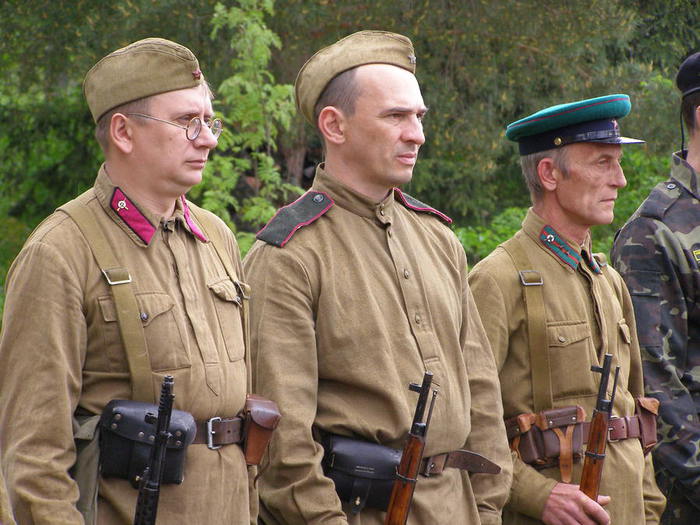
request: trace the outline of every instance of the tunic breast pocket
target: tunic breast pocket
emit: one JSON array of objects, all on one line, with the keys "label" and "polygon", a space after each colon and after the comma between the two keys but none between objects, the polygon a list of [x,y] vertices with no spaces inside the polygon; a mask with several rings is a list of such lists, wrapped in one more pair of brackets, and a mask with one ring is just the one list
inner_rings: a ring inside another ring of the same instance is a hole
[{"label": "tunic breast pocket", "polygon": [[[241,310],[245,299],[240,292],[238,286],[229,278],[228,277],[206,284],[213,293],[213,299],[219,326],[224,345],[227,351],[230,361],[237,361],[244,358],[244,343]],[[238,284],[245,286],[242,282]]]},{"label": "tunic breast pocket", "polygon": [[[191,363],[188,348],[182,333],[184,320],[182,315],[177,315],[177,310],[174,302],[168,294],[159,292],[136,293],[136,297],[152,370],[157,372],[190,367]],[[121,340],[114,301],[110,295],[97,298],[105,325],[105,345],[108,347],[116,344],[123,348]],[[123,356],[124,364],[127,356]]]},{"label": "tunic breast pocket", "polygon": [[592,347],[590,329],[586,321],[578,321],[574,322],[558,322],[548,323],[547,330],[550,371],[552,386],[552,394],[555,399],[591,394],[595,394],[595,387],[590,368],[592,364]]}]

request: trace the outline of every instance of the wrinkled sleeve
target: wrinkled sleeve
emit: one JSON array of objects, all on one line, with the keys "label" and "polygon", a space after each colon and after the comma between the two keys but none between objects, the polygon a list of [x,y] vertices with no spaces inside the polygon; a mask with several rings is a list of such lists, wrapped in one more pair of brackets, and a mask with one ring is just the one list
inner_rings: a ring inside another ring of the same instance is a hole
[{"label": "wrinkled sleeve", "polygon": [[612,255],[614,264],[625,280],[631,296],[637,321],[637,331],[643,362],[645,389],[647,394],[660,400],[658,424],[659,443],[653,452],[656,458],[682,486],[689,500],[697,506],[700,501],[700,423],[697,406],[691,393],[700,391],[700,387],[692,374],[698,349],[689,348],[688,342],[689,314],[686,299],[689,293],[689,264],[679,239],[660,222],[642,217],[628,223],[616,240]]},{"label": "wrinkled sleeve", "polygon": [[254,362],[254,383],[256,392],[275,401],[279,405],[282,418],[270,444],[269,464],[263,466],[258,486],[261,500],[260,516],[267,522],[294,525],[301,524],[346,525],[347,521],[331,480],[323,475],[321,464],[323,449],[313,438],[312,431],[317,405],[318,366],[315,333],[315,320],[311,282],[306,270],[299,261],[283,249],[259,243],[255,245],[244,261],[246,276],[252,288],[251,301],[251,339]]},{"label": "wrinkled sleeve", "polygon": [[466,448],[483,454],[501,467],[501,471],[498,475],[484,474],[473,474],[470,478],[482,525],[501,524],[501,512],[508,498],[512,477],[512,466],[504,424],[499,379],[490,345],[479,316],[471,289],[465,274],[464,281],[463,305],[465,322],[462,331],[463,350],[468,369],[469,385],[471,396],[471,431],[467,440]]},{"label": "wrinkled sleeve", "polygon": [[34,242],[23,249],[11,267],[6,284],[6,296],[0,345],[0,455],[15,519],[21,524],[76,524],[84,522],[75,505],[79,495],[77,486],[68,473],[75,460],[72,419],[81,392],[82,370],[86,345],[86,324],[82,306],[83,294],[79,280],[56,249],[50,245]]},{"label": "wrinkled sleeve", "polygon": [[[497,370],[501,369],[508,355],[510,334],[508,326],[509,310],[508,300],[504,295],[496,280],[486,271],[477,268],[469,274],[469,281],[480,316],[494,357]],[[537,519],[541,517],[546,501],[556,481],[546,477],[513,455],[513,478],[508,505],[514,510]]]}]

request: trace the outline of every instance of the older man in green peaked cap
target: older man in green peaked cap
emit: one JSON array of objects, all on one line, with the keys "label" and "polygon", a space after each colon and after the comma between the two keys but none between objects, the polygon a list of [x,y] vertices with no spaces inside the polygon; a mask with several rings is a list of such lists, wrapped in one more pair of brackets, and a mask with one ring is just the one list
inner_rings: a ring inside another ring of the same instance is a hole
[{"label": "older man in green peaked cap", "polygon": [[613,262],[629,288],[634,306],[645,374],[645,386],[648,394],[659,400],[659,444],[653,451],[658,485],[669,500],[662,519],[664,525],[695,525],[700,519],[700,229],[700,52],[695,52],[683,61],[676,76],[676,85],[680,92],[680,113],[690,135],[686,150],[677,151],[672,155],[669,178],[658,183],[616,236],[612,256]]},{"label": "older man in green peaked cap", "polygon": [[[241,448],[240,413],[246,399],[247,381],[242,310],[246,305],[239,251],[234,237],[222,221],[186,200],[185,193],[199,182],[210,151],[216,146],[222,123],[213,117],[211,95],[195,55],[188,49],[168,40],[149,37],[104,56],[85,76],[84,90],[106,160],[98,172],[94,187],[50,215],[32,234],[11,267],[7,280],[0,350],[0,459],[17,523],[132,523],[137,494],[133,472],[122,479],[104,468],[97,476],[95,419],[111,399],[155,402],[163,375],[174,376],[175,408],[191,413],[196,423],[196,436],[174,432],[171,447],[181,449],[185,436],[195,441],[186,449],[185,475],[181,485],[166,481],[160,489],[159,523],[256,523],[257,497],[250,498],[247,465]],[[130,466],[133,457],[102,439],[111,426],[101,428],[100,454],[118,454],[110,464]],[[112,424],[130,440],[146,439],[123,422]]]},{"label": "older man in green peaked cap", "polygon": [[[649,525],[658,523],[665,501],[655,484],[651,457],[645,455],[653,445],[656,403],[643,397],[642,371],[631,300],[623,281],[600,254],[591,254],[590,227],[612,222],[614,202],[626,182],[620,163],[623,144],[644,142],[622,136],[617,122],[631,110],[628,96],[617,94],[550,107],[507,126],[506,136],[519,143],[522,169],[533,203],[519,231],[476,265],[468,277],[499,371],[508,436],[514,453],[514,477],[508,506],[504,511],[504,524],[580,524]],[[595,410],[599,378],[590,368],[601,364],[605,354],[612,354],[612,366],[620,366],[599,496],[596,502],[579,490],[583,447],[588,435],[586,419]]]},{"label": "older man in green peaked cap", "polygon": [[[398,459],[416,406],[416,395],[407,387],[431,371],[438,392],[428,432],[425,453],[408,524],[498,524],[509,486],[511,464],[503,425],[496,369],[467,282],[465,252],[449,227],[449,217],[405,194],[397,187],[410,181],[424,137],[421,122],[427,110],[415,75],[416,56],[409,38],[384,31],[361,31],[317,52],[302,68],[295,83],[298,109],[321,133],[326,153],[310,191],[282,210],[258,233],[258,239],[243,264],[255,292],[251,299],[251,338],[257,391],[279,402],[283,417],[271,446],[270,465],[260,476],[261,516],[265,524],[382,524]],[[471,464],[476,451],[492,461]]]}]

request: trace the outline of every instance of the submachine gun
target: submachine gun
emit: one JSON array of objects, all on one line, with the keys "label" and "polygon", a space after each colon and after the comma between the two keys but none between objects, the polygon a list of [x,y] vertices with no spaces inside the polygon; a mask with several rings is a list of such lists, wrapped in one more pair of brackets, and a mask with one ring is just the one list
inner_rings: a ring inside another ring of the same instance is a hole
[{"label": "submachine gun", "polygon": [[598,497],[609,431],[609,421],[612,414],[614,400],[620,367],[616,366],[613,386],[610,400],[606,399],[608,385],[611,368],[612,354],[605,354],[602,367],[592,366],[591,371],[602,374],[599,387],[596,405],[590,424],[587,446],[579,489],[596,502]]},{"label": "submachine gun", "polygon": [[412,425],[402,453],[401,460],[396,473],[396,478],[394,482],[385,520],[385,525],[405,525],[410,509],[424,451],[426,436],[437,392],[433,390],[427,418],[423,421],[424,414],[433,376],[432,372],[425,372],[422,385],[411,383],[409,389],[419,394],[418,400]]},{"label": "submachine gun", "polygon": [[169,429],[173,406],[174,396],[173,392],[174,380],[172,376],[167,375],[163,379],[157,417],[152,413],[146,413],[145,421],[151,424],[155,423],[156,429],[155,439],[148,463],[139,481],[139,489],[134,520],[134,525],[155,525],[161,483],[165,462],[166,447],[171,435]]}]

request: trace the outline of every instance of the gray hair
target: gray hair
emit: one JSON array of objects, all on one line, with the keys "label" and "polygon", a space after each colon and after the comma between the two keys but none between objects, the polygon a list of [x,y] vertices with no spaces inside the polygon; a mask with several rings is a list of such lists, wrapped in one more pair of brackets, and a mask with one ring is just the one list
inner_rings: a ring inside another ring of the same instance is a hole
[{"label": "gray hair", "polygon": [[561,147],[521,156],[520,160],[523,176],[531,196],[531,201],[534,203],[542,197],[543,193],[543,189],[538,174],[537,168],[541,160],[545,158],[551,158],[556,168],[562,172],[565,178],[568,177],[566,147]]}]

